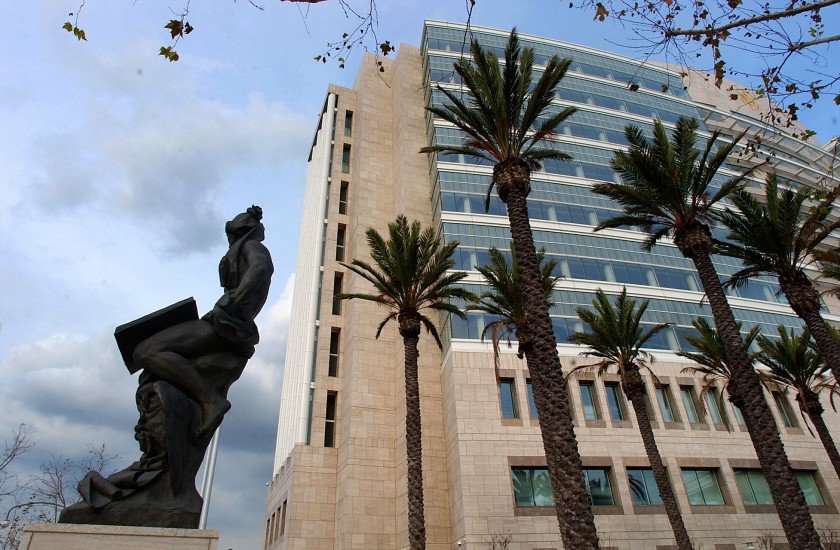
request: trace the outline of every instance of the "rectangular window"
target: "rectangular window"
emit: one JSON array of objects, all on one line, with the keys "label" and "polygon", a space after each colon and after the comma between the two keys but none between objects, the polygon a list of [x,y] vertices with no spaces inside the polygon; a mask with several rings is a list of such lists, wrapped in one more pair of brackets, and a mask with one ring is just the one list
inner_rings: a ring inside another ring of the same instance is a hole
[{"label": "rectangular window", "polygon": [[592,505],[614,505],[614,501],[609,478],[609,468],[584,468],[583,470],[585,485],[587,491]]},{"label": "rectangular window", "polygon": [[[547,468],[512,468],[512,478],[516,507],[554,506],[554,500]],[[591,505],[615,505],[609,477],[609,468],[587,468],[583,470],[586,489],[590,497]]]},{"label": "rectangular window", "polygon": [[333,289],[333,294],[332,315],[340,315],[341,311],[341,300],[336,297],[342,292],[343,274],[341,273],[335,273]]},{"label": "rectangular window", "polygon": [[509,419],[519,418],[518,413],[515,396],[515,381],[511,378],[501,378],[499,381],[499,388],[500,402],[502,414],[502,418]]},{"label": "rectangular window", "polygon": [[717,474],[715,469],[683,469],[682,473],[688,498],[691,505],[709,506],[725,504],[721,490],[718,481]]},{"label": "rectangular window", "polygon": [[277,519],[274,520],[274,541],[283,536],[283,527],[281,518],[283,517],[283,505],[281,504],[277,511],[272,514],[277,516]]},{"label": "rectangular window", "polygon": [[349,183],[345,181],[342,181],[340,187],[339,204],[338,209],[340,214],[346,214],[347,212],[348,191],[349,187]]},{"label": "rectangular window", "polygon": [[661,415],[664,422],[674,422],[676,421],[670,396],[668,385],[655,386],[655,391]]},{"label": "rectangular window", "polygon": [[344,136],[349,137],[352,135],[353,112],[349,110],[345,112],[344,131]]},{"label": "rectangular window", "polygon": [[711,387],[705,392],[705,404],[713,423],[716,424],[723,424],[725,423],[723,415],[719,405],[719,394],[717,388]]},{"label": "rectangular window", "polygon": [[584,415],[585,420],[595,420],[599,419],[599,412],[596,403],[594,384],[591,382],[585,382],[581,381],[579,384],[581,398]]},{"label": "rectangular window", "polygon": [[810,471],[797,471],[795,474],[800,487],[804,494],[807,505],[823,505],[824,501],[818,488],[815,472]]},{"label": "rectangular window", "polygon": [[534,398],[533,387],[530,380],[527,380],[526,383],[527,394],[529,406],[529,410],[531,418],[535,419],[539,418]]},{"label": "rectangular window", "polygon": [[342,173],[350,173],[350,145],[344,143],[342,153]]},{"label": "rectangular window", "polygon": [[328,392],[327,395],[325,422],[324,445],[326,447],[334,447],[336,408],[336,402],[337,396],[336,392]]},{"label": "rectangular window", "polygon": [[340,337],[340,329],[335,328],[331,330],[330,341],[328,371],[328,375],[332,377],[337,376],[338,372]]},{"label": "rectangular window", "polygon": [[280,531],[279,536],[284,536],[285,530],[286,517],[288,505],[286,500],[283,501],[282,508],[280,526]]},{"label": "rectangular window", "polygon": [[337,229],[336,250],[335,257],[336,261],[343,261],[345,254],[345,244],[346,226],[342,224],[339,224]]},{"label": "rectangular window", "polygon": [[[758,469],[735,469],[735,476],[745,505],[773,505],[770,490],[762,471]],[[824,501],[818,488],[814,471],[795,471],[795,476],[808,505],[823,505]]]},{"label": "rectangular window", "polygon": [[697,411],[695,393],[693,386],[681,386],[680,389],[681,398],[685,409],[687,418],[690,423],[699,423],[700,419]]},{"label": "rectangular window", "polygon": [[796,426],[793,413],[789,405],[785,396],[779,392],[772,392],[773,398],[780,416],[785,427],[792,427]]},{"label": "rectangular window", "polygon": [[658,488],[650,468],[627,468],[628,480],[631,492],[631,497],[634,505],[642,506],[663,505]]},{"label": "rectangular window", "polygon": [[737,484],[745,505],[772,505],[773,503],[769,487],[761,470],[735,469],[734,471]]},{"label": "rectangular window", "polygon": [[521,507],[525,507],[544,506],[542,507],[555,506],[550,480],[548,474],[547,468],[512,468],[512,479],[516,506]]},{"label": "rectangular window", "polygon": [[605,383],[605,389],[611,420],[621,421],[626,419],[622,400],[620,394],[620,388],[618,383]]},{"label": "rectangular window", "polygon": [[741,411],[739,407],[738,407],[733,404],[733,409],[736,420],[739,425],[744,426],[745,424],[745,420]]}]

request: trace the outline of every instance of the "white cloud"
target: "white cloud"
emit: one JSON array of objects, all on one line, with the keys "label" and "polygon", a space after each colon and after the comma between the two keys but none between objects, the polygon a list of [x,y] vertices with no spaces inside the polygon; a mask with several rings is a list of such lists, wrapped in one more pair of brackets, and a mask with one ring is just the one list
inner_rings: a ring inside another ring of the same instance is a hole
[{"label": "white cloud", "polygon": [[102,111],[87,124],[70,133],[54,134],[38,139],[32,146],[32,171],[29,183],[30,195],[38,205],[49,211],[89,208],[94,202],[110,216],[128,215],[146,230],[160,231],[165,235],[168,253],[178,253],[206,250],[219,240],[220,229],[229,213],[219,211],[219,195],[240,191],[247,201],[255,180],[279,177],[284,162],[305,158],[305,138],[311,130],[307,121],[280,102],[266,100],[258,94],[250,94],[243,106],[199,98],[184,99],[164,106],[141,102],[126,119],[125,113]]}]

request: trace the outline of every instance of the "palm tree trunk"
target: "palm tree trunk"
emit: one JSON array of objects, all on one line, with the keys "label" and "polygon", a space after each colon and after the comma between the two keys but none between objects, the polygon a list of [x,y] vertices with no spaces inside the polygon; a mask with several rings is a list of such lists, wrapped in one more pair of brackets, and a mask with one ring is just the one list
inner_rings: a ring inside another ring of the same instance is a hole
[{"label": "palm tree trunk", "polygon": [[415,331],[408,331],[404,335],[402,327],[400,331],[403,335],[405,355],[406,428],[408,519],[409,542],[411,550],[424,550],[426,546],[422,461],[422,435],[420,405],[418,370],[418,361],[419,321]]},{"label": "palm tree trunk", "polygon": [[659,493],[665,507],[666,513],[674,534],[677,545],[680,550],[692,550],[692,544],[686,529],[677,500],[675,496],[671,482],[656,443],[644,394],[645,390],[638,369],[631,369],[626,370],[624,386],[625,393],[633,406],[644,446]]},{"label": "palm tree trunk", "polygon": [[820,352],[826,361],[835,378],[840,381],[840,344],[834,336],[820,313],[820,303],[818,294],[808,279],[780,277],[779,280],[781,288],[793,310],[805,323],[812,335]]},{"label": "palm tree trunk", "polygon": [[598,538],[588,494],[585,488],[581,462],[569,405],[567,384],[562,372],[552,325],[542,286],[536,252],[528,216],[526,199],[530,176],[526,165],[514,162],[507,165],[497,165],[496,170],[514,181],[505,187],[504,197],[500,186],[500,195],[507,204],[512,237],[519,263],[525,307],[528,312],[527,322],[532,344],[525,354],[533,383],[535,403],[539,417],[544,448],[555,501],[555,510],[564,547],[579,550],[594,550],[599,547]]},{"label": "palm tree trunk", "polygon": [[828,429],[825,423],[822,415],[824,410],[817,396],[812,395],[804,407],[805,411],[815,428],[834,468],[839,479],[840,477],[840,454]]},{"label": "palm tree trunk", "polygon": [[752,365],[742,340],[733,314],[710,256],[712,243],[710,234],[701,227],[687,230],[675,240],[682,253],[693,261],[709,302],[717,330],[733,368],[732,390],[743,403],[742,413],[758,459],[767,480],[774,503],[788,541],[792,550],[808,550],[820,548],[820,540],[815,528],[802,492],[794,475],[776,426],[763,393],[760,380]]}]

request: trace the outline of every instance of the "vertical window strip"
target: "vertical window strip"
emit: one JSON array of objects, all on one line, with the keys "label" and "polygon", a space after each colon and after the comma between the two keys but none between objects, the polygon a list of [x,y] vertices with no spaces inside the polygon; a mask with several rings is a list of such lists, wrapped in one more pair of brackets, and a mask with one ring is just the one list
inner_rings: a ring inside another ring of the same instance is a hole
[{"label": "vertical window strip", "polygon": [[527,394],[528,398],[529,410],[531,418],[538,419],[539,417],[534,398],[533,387],[530,380],[526,380],[526,386]]},{"label": "vertical window strip", "polygon": [[772,394],[779,414],[785,427],[791,428],[796,426],[785,396],[779,392],[773,390]]},{"label": "vertical window strip", "polygon": [[333,328],[331,332],[330,339],[329,359],[328,368],[328,376],[335,377],[338,375],[340,340],[340,328]]},{"label": "vertical window strip", "polygon": [[344,224],[339,224],[337,230],[336,246],[336,250],[335,257],[336,261],[344,261],[345,253],[345,249],[346,227]]},{"label": "vertical window strip", "polygon": [[347,206],[349,186],[349,182],[345,181],[341,181],[339,193],[339,205],[338,209],[340,214],[347,214]]},{"label": "vertical window strip", "polygon": [[351,137],[352,135],[353,115],[353,111],[348,110],[345,111],[344,130],[344,137]]},{"label": "vertical window strip", "polygon": [[335,430],[336,408],[337,392],[328,392],[327,395],[325,419],[324,447],[333,448],[335,444]]},{"label": "vertical window strip", "polygon": [[655,391],[660,411],[664,422],[676,422],[676,420],[671,402],[667,385],[655,386]]},{"label": "vertical window strip", "polygon": [[618,383],[605,383],[605,388],[609,409],[611,419],[617,421],[625,420],[626,416],[624,412],[622,400],[619,394],[620,388]]},{"label": "vertical window strip", "polygon": [[719,406],[719,394],[716,388],[711,387],[705,392],[705,404],[713,423],[716,424],[724,424],[725,422],[722,411]]},{"label": "vertical window strip", "polygon": [[585,382],[581,381],[579,384],[581,398],[585,420],[599,420],[599,412],[596,404],[594,384],[591,382]]},{"label": "vertical window strip", "polygon": [[694,392],[694,388],[691,386],[681,386],[680,391],[684,407],[686,411],[687,418],[690,423],[700,423],[700,420],[696,406],[696,402]]},{"label": "vertical window strip", "polygon": [[514,419],[519,417],[517,407],[515,396],[515,380],[512,378],[499,378],[499,393],[502,418],[507,419]]}]

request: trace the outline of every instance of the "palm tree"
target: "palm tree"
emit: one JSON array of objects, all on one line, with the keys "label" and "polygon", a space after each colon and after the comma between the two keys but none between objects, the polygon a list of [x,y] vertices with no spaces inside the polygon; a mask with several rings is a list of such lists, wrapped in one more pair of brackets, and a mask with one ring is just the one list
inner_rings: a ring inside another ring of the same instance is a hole
[{"label": "palm tree", "polygon": [[476,40],[472,42],[472,61],[462,60],[455,63],[454,69],[464,82],[464,99],[439,86],[449,102],[442,107],[428,107],[435,116],[454,125],[467,136],[463,145],[434,145],[420,150],[429,153],[446,152],[471,155],[494,164],[492,181],[485,204],[486,209],[494,186],[507,208],[513,242],[517,251],[528,329],[534,345],[526,353],[533,384],[535,403],[539,415],[544,448],[556,504],[555,508],[564,547],[584,550],[598,548],[598,539],[582,472],[582,464],[574,432],[566,382],[562,372],[548,306],[545,301],[539,266],[527,209],[531,171],[540,168],[540,162],[547,159],[568,160],[568,155],[550,146],[540,146],[544,140],[554,135],[559,125],[576,111],[566,107],[550,115],[549,111],[555,89],[567,70],[571,60],[552,57],[546,65],[543,74],[532,87],[534,53],[532,48],[521,48],[514,28],[505,47],[504,71],[500,68],[498,56],[484,50]]},{"label": "palm tree", "polygon": [[768,379],[783,387],[791,387],[796,394],[796,399],[802,413],[808,416],[814,426],[839,478],[840,476],[840,455],[822,416],[824,409],[818,396],[823,390],[828,391],[832,402],[835,394],[839,393],[837,381],[830,381],[824,376],[829,369],[820,355],[814,348],[810,333],[806,327],[798,337],[793,330],[789,331],[782,326],[778,326],[779,340],[773,340],[761,335],[758,341],[762,351],[760,361],[770,369],[763,374]]},{"label": "palm tree", "polygon": [[652,141],[647,140],[640,128],[631,125],[625,128],[630,150],[615,152],[612,165],[622,178],[622,183],[598,183],[592,190],[613,199],[623,207],[624,214],[600,223],[595,230],[633,226],[649,233],[643,247],[647,252],[663,237],[670,236],[681,253],[693,262],[709,303],[716,327],[732,367],[731,391],[743,402],[742,412],[759,461],[765,472],[782,525],[792,549],[817,548],[819,539],[802,492],[794,476],[764,395],[759,377],[753,368],[722,285],[711,258],[715,243],[709,226],[714,216],[713,206],[745,185],[745,180],[751,170],[729,179],[712,195],[711,181],[744,134],[715,149],[719,133],[714,132],[703,150],[696,149],[698,121],[680,117],[670,140],[661,121],[655,121]]},{"label": "palm tree", "polygon": [[578,367],[573,371],[595,368],[599,376],[615,366],[621,379],[622,389],[633,407],[654,478],[661,497],[678,546],[682,550],[691,550],[692,546],[667,472],[655,440],[645,393],[645,385],[641,375],[643,369],[649,370],[649,354],[641,349],[657,333],[666,328],[669,324],[659,324],[645,330],[641,322],[642,317],[648,306],[647,299],[636,308],[636,301],[628,298],[625,287],[612,305],[603,290],[598,289],[592,303],[594,310],[581,307],[577,309],[578,316],[590,329],[586,332],[576,332],[570,335],[569,342],[590,347],[583,355],[601,359],[597,364]]},{"label": "palm tree", "polygon": [[728,242],[721,245],[721,253],[742,260],[744,267],[733,275],[727,284],[737,286],[758,275],[769,274],[776,276],[790,306],[804,321],[835,377],[840,380],[840,343],[832,335],[820,312],[821,306],[819,294],[804,268],[816,259],[817,250],[835,229],[840,228],[840,220],[830,220],[833,196],[811,205],[814,190],[804,187],[797,189],[779,189],[776,173],[771,173],[766,179],[764,190],[765,203],[748,191],[742,190],[733,194],[731,199],[737,211],[728,209],[720,219],[729,229]]},{"label": "palm tree", "polygon": [[[744,403],[729,387],[733,379],[733,370],[722,341],[714,327],[704,318],[697,318],[692,323],[699,335],[686,335],[686,340],[695,348],[696,352],[686,351],[680,351],[676,354],[692,360],[698,364],[683,368],[681,372],[696,375],[701,375],[702,390],[703,396],[713,388],[720,384],[722,390],[719,396],[718,406],[722,409],[722,399],[724,393],[728,395],[730,401],[740,414]],[[759,327],[754,327],[742,336],[745,347],[749,350],[759,333]],[[739,333],[742,329],[742,322],[737,323]],[[750,362],[754,360],[756,354],[750,354]]]},{"label": "palm tree", "polygon": [[[533,348],[533,340],[527,330],[526,309],[521,289],[522,281],[515,246],[511,245],[510,250],[511,261],[509,262],[503,253],[494,247],[489,249],[490,263],[476,268],[485,278],[491,289],[478,296],[478,301],[466,307],[468,311],[480,311],[493,316],[494,320],[486,324],[482,333],[482,341],[489,333],[493,346],[494,358],[498,367],[499,344],[502,339],[507,338],[509,347],[511,338],[516,338],[518,345],[517,356],[521,359]],[[549,308],[553,305],[552,297],[555,283],[563,276],[553,274],[557,266],[557,260],[552,259],[545,262],[545,253],[542,249],[537,254],[538,261],[541,266],[540,274],[544,293],[544,298]]]},{"label": "palm tree", "polygon": [[367,230],[366,235],[374,265],[357,259],[344,266],[373,285],[374,293],[348,293],[336,295],[339,300],[360,299],[382,304],[388,308],[388,313],[376,330],[377,339],[386,324],[395,319],[403,339],[405,354],[406,431],[409,542],[412,550],[425,549],[425,532],[423,495],[421,425],[418,371],[418,343],[422,325],[431,334],[441,348],[441,340],[434,324],[422,311],[434,310],[464,317],[463,313],[449,301],[453,299],[473,301],[475,296],[456,284],[466,276],[465,272],[447,273],[456,265],[452,258],[458,242],[442,243],[440,236],[431,228],[421,229],[421,224],[415,220],[410,226],[405,216],[400,215],[388,228],[389,237],[387,241],[372,227]]},{"label": "palm tree", "polygon": [[[840,281],[840,248],[835,247],[827,251],[820,251],[815,253],[821,277],[832,280],[836,282]],[[840,287],[835,287],[829,290],[829,293],[840,297]]]}]

